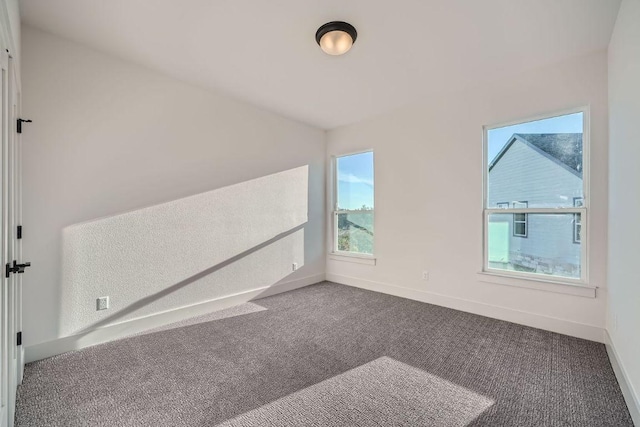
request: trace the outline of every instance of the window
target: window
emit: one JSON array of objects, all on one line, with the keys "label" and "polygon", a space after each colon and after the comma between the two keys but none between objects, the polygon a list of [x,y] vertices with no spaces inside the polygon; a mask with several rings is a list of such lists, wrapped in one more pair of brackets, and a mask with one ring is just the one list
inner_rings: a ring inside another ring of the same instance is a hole
[{"label": "window", "polygon": [[[518,237],[527,237],[527,213],[514,213],[513,222],[513,236]],[[513,202],[513,209],[524,209],[528,207],[528,202],[524,201],[525,202]]]},{"label": "window", "polygon": [[372,255],[374,243],[374,187],[373,152],[369,151],[335,158],[334,168],[335,174],[334,179],[335,185],[334,212],[334,246],[333,250],[335,253]]},{"label": "window", "polygon": [[577,110],[573,113],[502,126],[485,127],[484,150],[484,271],[523,277],[547,277],[557,281],[586,283],[586,269],[585,227],[588,213],[585,180],[587,171],[586,154],[588,147],[586,110]]},{"label": "window", "polygon": [[[582,229],[581,214],[579,213],[574,214],[573,235],[573,243],[581,243],[581,227]],[[583,207],[584,203],[583,202],[583,198],[575,197],[573,200],[574,207]]]}]

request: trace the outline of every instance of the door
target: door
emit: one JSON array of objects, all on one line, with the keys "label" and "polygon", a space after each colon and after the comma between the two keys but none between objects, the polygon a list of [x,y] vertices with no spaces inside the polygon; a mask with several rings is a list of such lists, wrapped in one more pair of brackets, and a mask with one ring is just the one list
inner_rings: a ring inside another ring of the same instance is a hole
[{"label": "door", "polygon": [[[9,119],[9,101],[8,84],[9,80],[8,69],[8,53],[1,51],[1,104],[0,108],[1,116],[1,139],[2,144],[0,152],[1,158],[0,166],[2,174],[2,207],[1,211],[2,219],[2,268],[7,263],[10,256],[8,252],[9,248],[7,235],[8,229],[8,177]],[[8,312],[8,286],[11,280],[6,278],[4,274],[0,274],[1,278],[0,299],[0,319],[1,323],[0,340],[0,375],[1,379],[0,394],[0,425],[7,426],[9,417],[8,385],[9,353],[8,339],[10,316]]]},{"label": "door", "polygon": [[[21,99],[14,62],[10,57],[9,62],[9,76],[12,83],[10,90],[11,100],[11,113],[10,124],[12,155],[11,160],[13,165],[12,172],[11,186],[13,195],[11,210],[13,214],[13,233],[14,252],[17,260],[23,260],[22,247],[22,148],[20,135],[17,131],[17,122],[20,115],[20,104]],[[15,274],[14,281],[13,303],[14,327],[16,338],[15,342],[16,376],[16,385],[21,384],[24,372],[24,346],[21,345],[22,335],[22,274]],[[31,266],[27,262],[24,267]],[[20,333],[20,339],[17,338]]]},{"label": "door", "polygon": [[21,380],[22,368],[22,349],[18,341],[18,334],[21,323],[21,308],[20,272],[24,271],[24,265],[20,263],[21,248],[17,229],[20,212],[19,137],[16,131],[19,96],[12,61],[5,51],[1,53],[1,103],[0,110],[2,127],[1,132],[2,143],[0,164],[2,180],[2,267],[0,273],[0,322],[0,375],[2,382],[0,389],[0,426],[13,426],[17,383]]}]

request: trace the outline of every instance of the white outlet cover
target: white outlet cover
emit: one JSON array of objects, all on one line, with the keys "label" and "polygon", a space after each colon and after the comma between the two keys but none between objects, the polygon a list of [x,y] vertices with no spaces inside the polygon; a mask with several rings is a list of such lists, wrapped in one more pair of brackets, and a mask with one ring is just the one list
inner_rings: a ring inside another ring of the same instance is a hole
[{"label": "white outlet cover", "polygon": [[97,311],[109,309],[109,298],[110,297],[106,296],[105,297],[101,297],[97,298],[96,303],[96,307]]},{"label": "white outlet cover", "polygon": [[295,271],[297,270],[298,266],[298,264],[297,263],[293,263],[292,266],[292,270]]}]

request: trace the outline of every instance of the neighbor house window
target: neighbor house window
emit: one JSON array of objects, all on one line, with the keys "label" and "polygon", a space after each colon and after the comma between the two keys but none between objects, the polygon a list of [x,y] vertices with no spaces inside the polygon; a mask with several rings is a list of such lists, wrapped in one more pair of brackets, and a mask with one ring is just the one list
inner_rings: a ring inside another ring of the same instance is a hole
[{"label": "neighbor house window", "polygon": [[374,243],[374,175],[373,152],[369,151],[360,153],[336,157],[334,165],[335,174],[334,178],[335,186],[334,210],[333,215],[334,221],[334,253],[373,255]]},{"label": "neighbor house window", "polygon": [[[581,213],[574,214],[573,235],[573,243],[581,243],[582,224],[581,217]],[[574,200],[574,207],[583,207],[584,203],[582,198],[575,197]]]},{"label": "neighbor house window", "polygon": [[569,114],[549,117],[533,121],[525,121],[505,126],[485,127],[484,158],[485,162],[484,241],[484,271],[524,277],[552,277],[561,281],[586,282],[585,224],[588,214],[585,181],[586,167],[585,154],[588,147],[586,128],[586,109]]},{"label": "neighbor house window", "polygon": [[[513,222],[513,236],[520,237],[527,237],[527,213],[514,213]],[[525,202],[513,202],[513,209],[526,209],[528,206],[528,202],[524,201]]]}]

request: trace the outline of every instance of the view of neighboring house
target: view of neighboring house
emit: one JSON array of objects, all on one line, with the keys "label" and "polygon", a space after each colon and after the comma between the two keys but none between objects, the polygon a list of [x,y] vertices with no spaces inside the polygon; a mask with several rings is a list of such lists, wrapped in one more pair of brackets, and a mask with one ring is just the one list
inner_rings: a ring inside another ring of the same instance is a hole
[{"label": "view of neighboring house", "polygon": [[[521,134],[515,133],[489,165],[488,208],[520,209],[533,208],[581,207],[583,202],[582,163],[582,133]],[[490,215],[488,229],[489,267],[551,274],[570,277],[580,277],[581,214],[556,214],[507,213]]]}]

